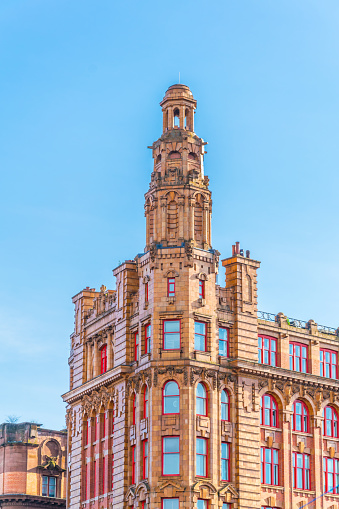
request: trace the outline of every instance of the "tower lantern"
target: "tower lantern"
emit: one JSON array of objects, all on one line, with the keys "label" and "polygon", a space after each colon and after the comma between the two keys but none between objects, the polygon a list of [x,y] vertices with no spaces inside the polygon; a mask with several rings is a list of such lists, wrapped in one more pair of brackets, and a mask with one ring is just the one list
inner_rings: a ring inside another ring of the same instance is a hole
[{"label": "tower lantern", "polygon": [[162,106],[163,116],[163,132],[173,129],[183,129],[194,132],[194,114],[196,107],[196,100],[192,97],[194,96],[187,85],[177,84],[171,86],[167,91],[164,98],[160,104]]}]

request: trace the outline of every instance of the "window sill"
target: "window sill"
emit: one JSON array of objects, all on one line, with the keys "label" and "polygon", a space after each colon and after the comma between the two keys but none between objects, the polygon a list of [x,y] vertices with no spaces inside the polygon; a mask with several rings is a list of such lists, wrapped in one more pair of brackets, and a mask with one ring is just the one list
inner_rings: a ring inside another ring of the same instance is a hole
[{"label": "window sill", "polygon": [[283,492],[284,491],[284,487],[283,486],[275,485],[261,484],[261,488],[263,489],[267,489],[277,491],[277,492],[279,491]]},{"label": "window sill", "polygon": [[315,496],[316,492],[311,490],[306,490],[295,488],[293,488],[293,493],[299,495]]}]

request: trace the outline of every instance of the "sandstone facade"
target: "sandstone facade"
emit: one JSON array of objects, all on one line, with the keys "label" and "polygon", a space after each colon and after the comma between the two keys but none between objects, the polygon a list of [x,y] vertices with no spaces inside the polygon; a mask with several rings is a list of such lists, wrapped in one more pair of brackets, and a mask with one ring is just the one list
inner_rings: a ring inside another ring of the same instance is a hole
[{"label": "sandstone facade", "polygon": [[[333,490],[323,496],[333,482],[339,485],[339,438],[335,420],[339,397],[339,384],[337,377],[338,331],[309,322],[293,321],[282,314],[272,315],[257,311],[257,270],[261,264],[235,244],[231,257],[221,261],[226,271],[225,285],[216,282],[220,253],[211,247],[212,200],[203,164],[206,143],[193,132],[196,103],[189,88],[183,85],[174,85],[168,89],[161,104],[163,113],[163,134],[151,147],[154,163],[150,186],[145,196],[146,236],[145,252],[115,268],[116,290],[85,288],[73,298],[75,309],[75,330],[71,337],[70,374],[70,391],[63,396],[67,404],[69,463],[67,506],[71,509],[134,508],[165,509],[189,508],[214,509],[298,508],[317,498],[311,507],[329,509],[339,508],[339,495]],[[332,413],[323,426],[326,408]],[[338,468],[338,479],[328,470]],[[329,355],[331,363],[320,361]]]},{"label": "sandstone facade", "polygon": [[65,508],[66,502],[66,455],[67,431],[58,431],[45,429],[34,423],[2,423],[0,427],[0,507],[4,509],[10,506],[31,508],[40,507],[44,509],[55,507]]}]

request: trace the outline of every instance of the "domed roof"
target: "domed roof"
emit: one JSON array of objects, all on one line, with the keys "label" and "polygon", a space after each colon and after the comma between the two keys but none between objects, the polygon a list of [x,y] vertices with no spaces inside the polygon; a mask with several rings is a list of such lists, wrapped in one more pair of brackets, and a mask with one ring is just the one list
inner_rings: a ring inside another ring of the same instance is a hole
[{"label": "domed roof", "polygon": [[192,101],[196,104],[196,102],[193,97],[193,95],[188,86],[181,84],[174,84],[168,88],[163,99],[160,104],[161,106],[166,102],[172,100],[178,100],[182,99]]}]

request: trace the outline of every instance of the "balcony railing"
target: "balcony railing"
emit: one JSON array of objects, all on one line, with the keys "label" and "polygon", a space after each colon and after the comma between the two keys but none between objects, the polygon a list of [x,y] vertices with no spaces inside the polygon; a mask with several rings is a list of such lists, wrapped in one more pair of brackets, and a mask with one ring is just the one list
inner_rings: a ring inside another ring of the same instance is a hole
[{"label": "balcony railing", "polygon": [[[291,326],[303,329],[309,329],[309,323],[305,321],[293,318],[287,317],[286,316],[287,324]],[[278,323],[278,315],[262,311],[258,311],[258,318],[266,321]],[[321,325],[317,325],[318,331],[324,333],[339,336],[339,328],[337,329],[330,327]]]}]

